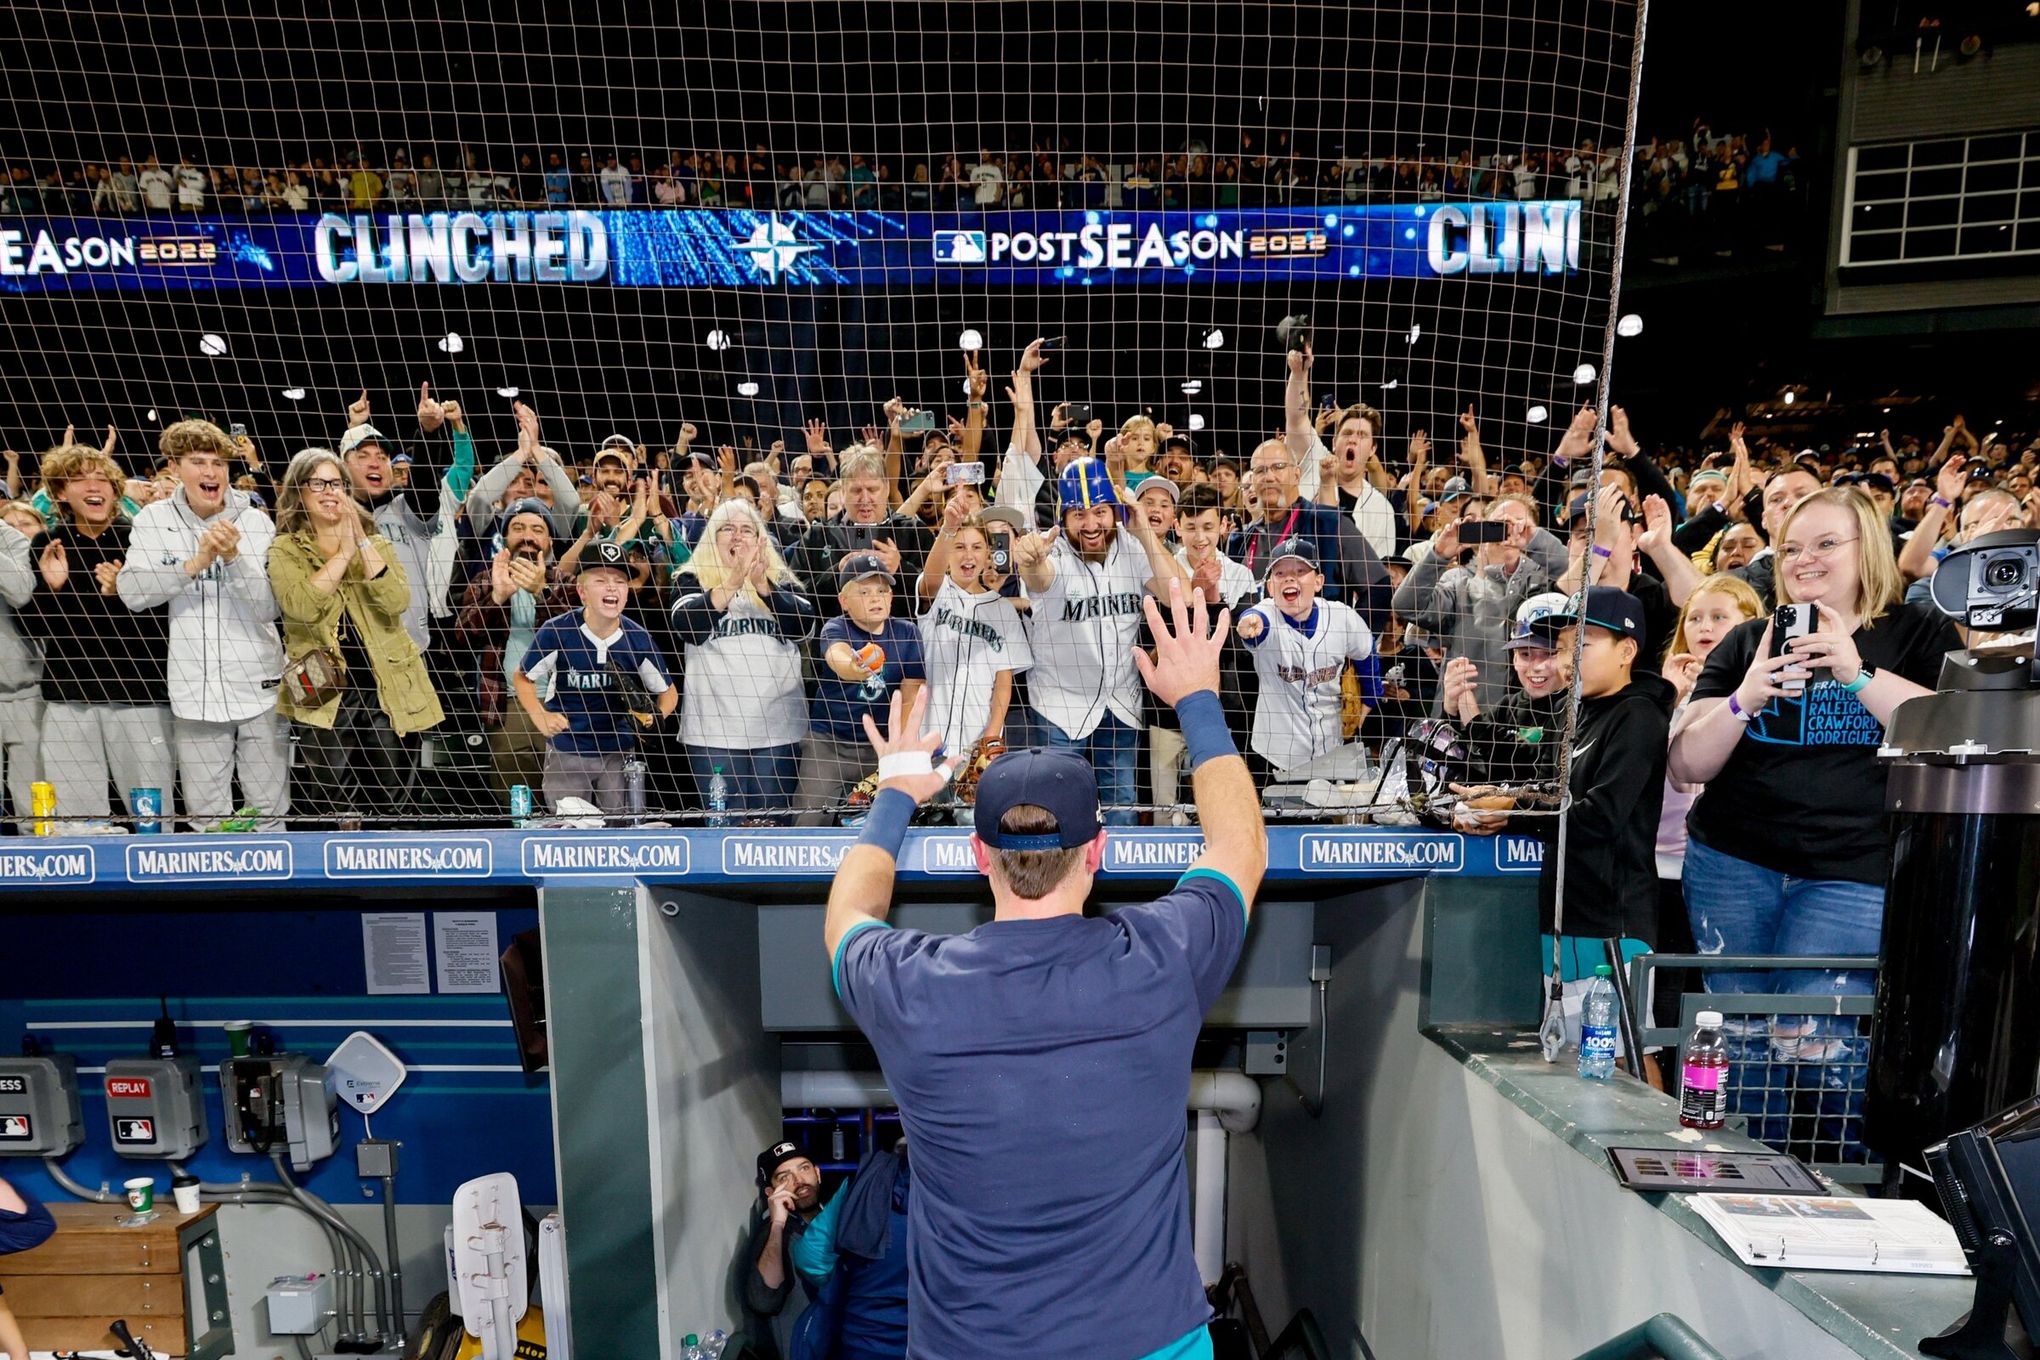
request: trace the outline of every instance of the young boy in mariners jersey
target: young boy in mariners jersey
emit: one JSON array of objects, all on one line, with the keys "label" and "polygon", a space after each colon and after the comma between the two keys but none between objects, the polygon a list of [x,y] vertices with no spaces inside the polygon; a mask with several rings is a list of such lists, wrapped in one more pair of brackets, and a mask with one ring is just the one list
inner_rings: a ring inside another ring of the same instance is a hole
[{"label": "young boy in mariners jersey", "polygon": [[895,580],[883,557],[873,551],[849,554],[839,572],[838,600],[842,613],[822,626],[816,646],[821,671],[812,688],[810,727],[802,747],[796,803],[802,810],[800,825],[828,825],[828,808],[842,804],[850,790],[871,772],[871,750],[861,722],[868,715],[878,722],[889,714],[891,698],[896,689],[909,705],[924,682],[921,633],[913,619],[892,616]]},{"label": "young boy in mariners jersey", "polygon": [[[556,809],[561,798],[580,798],[612,813],[625,811],[624,764],[637,747],[642,723],[632,713],[618,672],[628,673],[652,697],[659,718],[673,713],[679,697],[658,648],[644,628],[622,615],[629,596],[630,566],[623,546],[605,540],[591,545],[582,557],[575,585],[582,607],[552,617],[539,628],[513,680],[516,697],[533,724],[548,737],[543,790],[547,803]],[[541,700],[540,685],[552,681],[551,697]]]},{"label": "young boy in mariners jersey", "polygon": [[1373,635],[1358,613],[1344,603],[1319,598],[1325,582],[1312,542],[1291,537],[1278,543],[1270,555],[1263,583],[1264,599],[1241,614],[1235,629],[1253,655],[1259,686],[1249,747],[1277,774],[1296,768],[1343,745],[1342,675],[1348,661],[1362,661],[1373,654]]}]

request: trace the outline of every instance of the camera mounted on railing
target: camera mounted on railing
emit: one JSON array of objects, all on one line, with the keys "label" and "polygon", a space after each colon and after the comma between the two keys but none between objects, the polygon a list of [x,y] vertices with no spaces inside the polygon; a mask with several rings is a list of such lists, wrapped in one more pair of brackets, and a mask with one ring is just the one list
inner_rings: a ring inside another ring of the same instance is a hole
[{"label": "camera mounted on railing", "polygon": [[1930,581],[1932,602],[1942,613],[1973,631],[1995,636],[1971,638],[1968,650],[1948,655],[1938,685],[1939,690],[1998,690],[2040,688],[2040,664],[2036,664],[2035,628],[2040,619],[2040,530],[2014,529],[1983,535],[1951,551],[1942,559]]}]

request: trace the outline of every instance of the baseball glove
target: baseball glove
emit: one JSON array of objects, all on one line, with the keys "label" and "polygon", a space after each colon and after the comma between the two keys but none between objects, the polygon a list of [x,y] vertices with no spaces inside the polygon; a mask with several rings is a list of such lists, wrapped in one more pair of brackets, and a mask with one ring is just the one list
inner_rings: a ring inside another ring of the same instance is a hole
[{"label": "baseball glove", "polygon": [[961,762],[953,783],[956,801],[967,805],[974,803],[977,785],[986,767],[1006,750],[1002,738],[987,737],[981,739],[965,761]]},{"label": "baseball glove", "polygon": [[656,698],[646,686],[642,677],[635,668],[613,658],[608,664],[615,693],[627,712],[643,727],[649,728],[656,722],[658,715]]}]

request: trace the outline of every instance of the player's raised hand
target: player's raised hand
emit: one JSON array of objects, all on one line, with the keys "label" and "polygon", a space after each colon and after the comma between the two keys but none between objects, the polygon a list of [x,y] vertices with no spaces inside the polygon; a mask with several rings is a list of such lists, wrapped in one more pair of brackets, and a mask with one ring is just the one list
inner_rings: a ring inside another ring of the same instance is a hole
[{"label": "player's raised hand", "polygon": [[1146,686],[1162,701],[1172,706],[1187,695],[1202,690],[1219,690],[1219,658],[1230,627],[1230,611],[1222,608],[1213,620],[1202,592],[1194,590],[1186,600],[1184,582],[1174,577],[1169,582],[1169,615],[1166,621],[1156,599],[1149,595],[1142,604],[1156,645],[1152,655],[1142,648],[1134,647],[1134,661]]},{"label": "player's raised hand", "polygon": [[891,697],[887,730],[882,735],[869,713],[861,719],[879,761],[878,790],[895,789],[910,795],[918,806],[941,790],[948,782],[954,770],[955,761],[933,764],[932,755],[942,746],[942,733],[922,730],[928,704],[928,689],[923,685],[904,714],[901,693],[896,688]]}]

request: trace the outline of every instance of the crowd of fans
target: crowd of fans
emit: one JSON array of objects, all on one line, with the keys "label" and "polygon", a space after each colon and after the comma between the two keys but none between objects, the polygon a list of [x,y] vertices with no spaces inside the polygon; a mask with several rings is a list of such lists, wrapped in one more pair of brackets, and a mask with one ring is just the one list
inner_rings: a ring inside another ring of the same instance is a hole
[{"label": "crowd of fans", "polygon": [[[1185,209],[1487,199],[1571,199],[1609,203],[1620,195],[1619,155],[1585,138],[1573,146],[1407,154],[1329,149],[1304,154],[1288,133],[1241,132],[1236,147],[1218,151],[1200,139],[1172,151],[1109,155],[1043,140],[1021,150],[980,149],[922,156],[851,152],[786,154],[760,145],[748,150],[418,148],[356,148],[282,165],[210,164],[184,157],[9,168],[0,178],[0,211],[74,216],[140,212],[244,213],[528,208],[735,207],[754,209],[936,211],[1109,207]],[[1687,133],[1638,145],[1633,198],[1643,216],[1704,222],[1796,198],[1800,158],[1764,133],[1717,134],[1698,120]]]},{"label": "crowd of fans", "polygon": [[[0,537],[0,748],[15,827],[31,818],[33,784],[48,780],[65,830],[120,829],[131,790],[150,789],[190,826],[393,824],[506,808],[521,784],[544,813],[570,797],[588,813],[826,822],[855,809],[869,784],[862,720],[926,685],[967,799],[973,772],[1007,746],[1070,745],[1092,759],[1115,820],[1170,820],[1179,805],[1181,740],[1136,684],[1142,598],[1179,582],[1236,611],[1226,702],[1272,804],[1316,816],[1414,786],[1393,757],[1425,717],[1457,723],[1469,809],[1529,811],[1554,775],[1571,657],[1540,627],[1587,579],[1625,590],[1639,612],[1634,669],[1690,694],[1729,624],[1776,601],[1776,551],[1794,503],[1815,493],[1874,508],[1895,580],[1919,590],[1948,544],[1994,528],[2040,522],[2033,482],[2040,449],[1974,435],[1958,416],[1941,438],[1794,453],[1743,439],[1713,452],[1646,454],[1621,407],[1612,408],[1602,489],[1583,485],[1597,430],[1592,408],[1576,413],[1549,456],[1489,457],[1472,404],[1445,451],[1414,430],[1394,449],[1375,409],[1312,405],[1309,351],[1289,355],[1282,430],[1237,459],[1140,414],[1117,423],[1036,400],[1034,386],[1052,358],[1038,342],[1022,351],[997,403],[978,355],[967,355],[968,416],[944,427],[894,398],[856,440],[839,445],[818,421],[746,462],[688,426],[655,450],[621,433],[576,454],[542,444],[537,412],[518,404],[514,444],[483,460],[464,409],[422,387],[403,438],[361,398],[347,409],[332,446],[280,461],[204,419],[164,428],[153,456],[121,466],[115,430],[96,448],[71,433],[35,461],[7,451]],[[420,755],[421,733],[486,735],[486,782]]]}]

